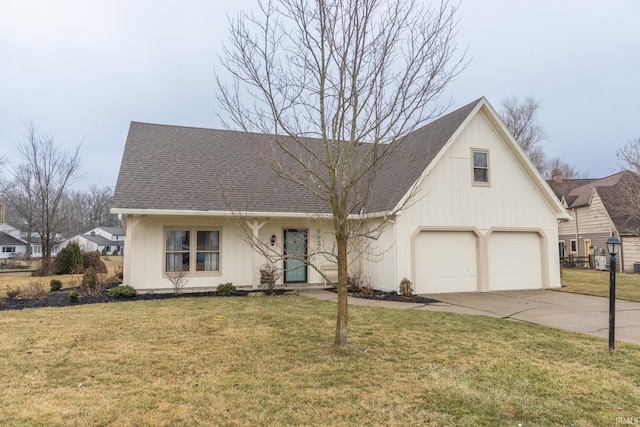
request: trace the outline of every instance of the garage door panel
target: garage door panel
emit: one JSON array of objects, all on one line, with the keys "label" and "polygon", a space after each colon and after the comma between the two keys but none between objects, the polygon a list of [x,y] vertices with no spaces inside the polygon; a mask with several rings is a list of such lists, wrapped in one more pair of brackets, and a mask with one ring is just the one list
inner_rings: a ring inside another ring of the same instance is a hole
[{"label": "garage door panel", "polygon": [[415,241],[416,280],[415,287],[415,293],[473,292],[478,290],[477,269],[477,240],[475,234],[470,232],[424,231],[419,234]]},{"label": "garage door panel", "polygon": [[489,237],[488,246],[488,262],[489,284],[491,290],[504,290],[537,289],[542,287],[541,239],[537,233],[523,232],[495,232]]}]

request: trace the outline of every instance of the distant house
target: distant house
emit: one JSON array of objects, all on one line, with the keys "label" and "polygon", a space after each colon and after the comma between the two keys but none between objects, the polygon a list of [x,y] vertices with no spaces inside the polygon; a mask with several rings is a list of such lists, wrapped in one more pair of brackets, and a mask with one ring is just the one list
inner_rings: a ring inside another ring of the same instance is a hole
[{"label": "distant house", "polygon": [[[395,291],[404,276],[411,280],[417,293],[468,292],[559,287],[558,222],[570,218],[565,209],[502,122],[497,113],[484,97],[408,134],[399,144],[370,186],[372,194],[368,204],[350,216],[350,221],[365,221],[373,227],[385,221],[388,225],[380,237],[367,243],[378,256],[352,258],[352,268],[369,277],[374,288]],[[307,265],[308,259],[325,271],[326,253],[335,249],[330,206],[281,178],[264,162],[254,144],[256,140],[267,150],[274,135],[249,135],[241,132],[139,123],[133,123],[129,129],[111,211],[127,223],[124,282],[139,289],[171,290],[166,272],[181,270],[189,271],[189,289],[215,288],[219,283],[232,282],[235,286],[258,287],[260,266],[268,260],[242,239],[228,201],[242,207],[243,219],[251,225],[255,238],[278,251],[284,259],[277,267],[283,270],[279,285],[302,286],[323,283],[322,274]],[[287,167],[296,168],[296,162],[286,157]],[[310,148],[320,141],[309,139]],[[291,141],[280,137],[284,145]]]},{"label": "distant house", "polygon": [[[619,268],[625,272],[634,272],[634,263],[640,263],[640,225],[637,219],[631,218],[616,211],[615,204],[621,193],[621,187],[626,185],[632,177],[630,172],[620,172],[603,178],[593,179],[564,179],[561,170],[556,170],[548,183],[557,196],[570,213],[570,220],[559,225],[559,252],[561,257],[572,257],[583,258],[587,267],[596,268],[596,257],[604,257],[604,261],[608,262],[609,256],[606,247],[606,240],[611,236],[612,232],[619,236],[621,243]],[[599,264],[597,268],[606,268],[606,265]]]},{"label": "distant house", "polygon": [[0,259],[5,259],[13,257],[22,256],[26,255],[27,243],[5,232],[0,231]]},{"label": "distant house", "polygon": [[[7,223],[0,223],[0,232],[5,233],[18,240],[24,245],[24,250],[19,250],[18,246],[16,246],[15,256],[27,256],[27,251],[28,231]],[[42,244],[40,234],[33,232],[31,234],[31,257],[36,258],[42,258]],[[57,243],[52,249],[52,256],[56,256],[61,246]],[[11,249],[9,244],[6,249],[8,254]],[[57,237],[61,240],[60,236]]]},{"label": "distant house", "polygon": [[77,235],[67,240],[64,244],[65,247],[70,242],[77,242],[80,248],[84,252],[88,252],[97,251],[109,255],[124,255],[124,234],[121,228],[115,227],[97,227],[83,234]]}]

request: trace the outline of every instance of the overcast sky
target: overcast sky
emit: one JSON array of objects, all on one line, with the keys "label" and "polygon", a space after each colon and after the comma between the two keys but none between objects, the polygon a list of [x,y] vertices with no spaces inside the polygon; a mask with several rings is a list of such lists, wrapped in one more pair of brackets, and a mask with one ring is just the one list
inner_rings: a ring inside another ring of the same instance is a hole
[{"label": "overcast sky", "polygon": [[[82,141],[83,177],[75,186],[82,190],[93,184],[114,188],[130,121],[217,128],[222,127],[213,111],[218,108],[214,93],[214,67],[227,33],[227,16],[255,7],[256,0],[213,1],[89,0],[0,0],[0,154],[16,160],[12,150],[25,134],[24,122],[29,122],[71,148]],[[459,11],[458,48],[468,48],[469,67],[450,85],[444,101],[452,101],[454,109],[485,95],[498,111],[505,96],[534,97],[541,102],[540,121],[549,136],[543,147],[548,157],[559,156],[596,178],[616,172],[615,148],[640,135],[640,0],[462,0]]]}]

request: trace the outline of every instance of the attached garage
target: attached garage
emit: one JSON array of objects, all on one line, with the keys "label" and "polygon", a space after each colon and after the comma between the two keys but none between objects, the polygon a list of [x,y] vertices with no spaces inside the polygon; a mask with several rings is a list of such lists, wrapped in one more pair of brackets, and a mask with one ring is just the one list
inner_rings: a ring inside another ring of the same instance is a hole
[{"label": "attached garage", "polygon": [[538,232],[510,232],[500,231],[491,233],[487,237],[488,275],[488,282],[490,291],[506,290],[538,289],[543,288],[543,273],[541,245],[543,240]]},{"label": "attached garage", "polygon": [[478,237],[473,231],[420,231],[414,241],[415,293],[478,292]]}]

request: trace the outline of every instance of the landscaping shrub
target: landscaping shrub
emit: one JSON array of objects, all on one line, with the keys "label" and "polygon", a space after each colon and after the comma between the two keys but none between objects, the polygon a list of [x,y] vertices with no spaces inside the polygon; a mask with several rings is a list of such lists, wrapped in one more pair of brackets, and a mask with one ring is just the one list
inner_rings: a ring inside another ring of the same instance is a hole
[{"label": "landscaping shrub", "polygon": [[349,292],[358,293],[364,295],[373,295],[373,289],[370,278],[366,275],[362,274],[360,270],[355,270],[348,275],[347,280],[347,285]]},{"label": "landscaping shrub", "polygon": [[266,289],[267,293],[271,293],[273,291],[276,282],[280,276],[278,269],[275,265],[267,263],[262,265],[259,270],[260,276],[260,287]]},{"label": "landscaping shrub", "polygon": [[412,282],[407,278],[405,277],[401,280],[399,290],[400,290],[400,294],[404,297],[411,297],[413,294]]},{"label": "landscaping shrub", "polygon": [[52,279],[50,282],[50,287],[51,291],[59,291],[62,287],[62,283],[60,280],[56,279]]},{"label": "landscaping shrub", "polygon": [[72,274],[81,273],[83,268],[83,257],[77,242],[71,242],[66,247],[61,249],[56,257],[55,266],[55,274]]},{"label": "landscaping shrub", "polygon": [[73,291],[69,293],[69,297],[71,301],[77,301],[79,297],[79,293],[77,291]]},{"label": "landscaping shrub", "polygon": [[109,289],[109,296],[116,298],[125,298],[136,297],[137,293],[136,289],[131,286],[127,285],[122,285]]},{"label": "landscaping shrub", "polygon": [[182,289],[184,288],[188,281],[188,277],[189,271],[180,269],[173,271],[167,271],[165,274],[168,279],[171,283],[175,295],[179,295],[182,293]]},{"label": "landscaping shrub", "polygon": [[94,269],[96,273],[101,274],[106,274],[107,270],[106,266],[100,258],[99,252],[96,251],[92,252],[86,252],[82,254],[83,266],[85,270],[90,268]]},{"label": "landscaping shrub", "polygon": [[225,283],[221,284],[217,287],[217,293],[221,295],[228,295],[236,291],[236,289],[230,281],[229,283]]},{"label": "landscaping shrub", "polygon": [[46,295],[45,286],[40,280],[30,280],[30,281],[26,288],[22,289],[21,294],[20,292],[20,297],[24,299],[38,299],[42,298]]},{"label": "landscaping shrub", "polygon": [[12,288],[11,287],[7,285],[6,288],[6,293],[7,297],[14,298],[18,297],[19,296],[21,292],[21,288],[20,287]]},{"label": "landscaping shrub", "polygon": [[106,288],[106,283],[104,279],[92,268],[86,269],[82,280],[81,289],[85,295],[98,295],[102,293]]}]

